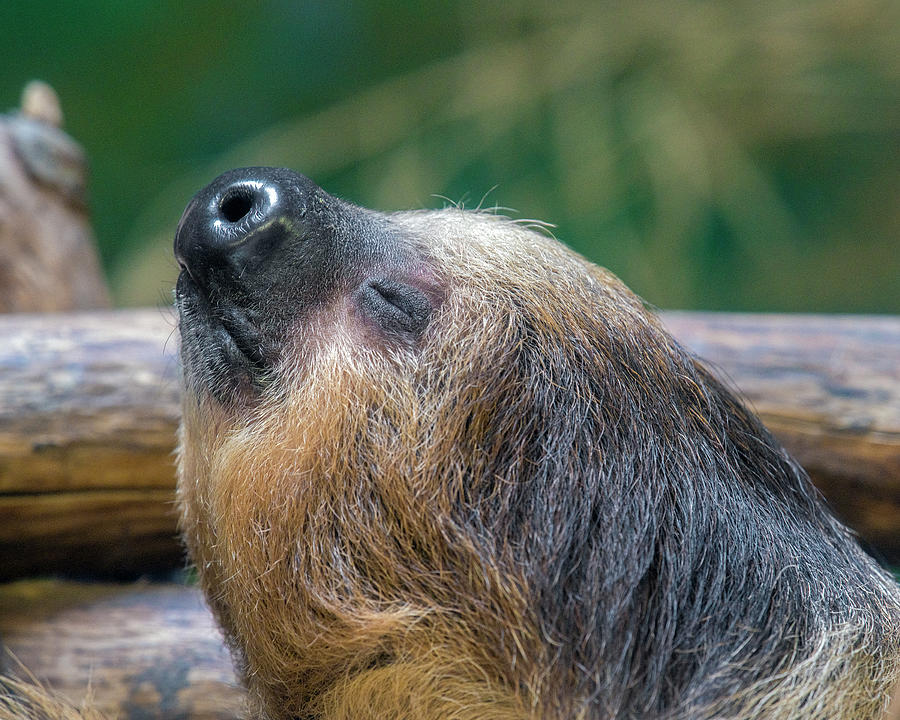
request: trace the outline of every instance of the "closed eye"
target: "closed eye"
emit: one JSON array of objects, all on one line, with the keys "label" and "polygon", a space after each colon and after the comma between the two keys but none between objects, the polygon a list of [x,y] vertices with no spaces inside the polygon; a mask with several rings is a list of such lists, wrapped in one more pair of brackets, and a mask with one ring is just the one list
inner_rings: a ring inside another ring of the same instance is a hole
[{"label": "closed eye", "polygon": [[430,318],[432,307],[430,300],[422,291],[408,284],[394,280],[380,279],[370,279],[361,286],[357,294],[359,305],[362,311],[386,331],[415,339],[426,327]]}]

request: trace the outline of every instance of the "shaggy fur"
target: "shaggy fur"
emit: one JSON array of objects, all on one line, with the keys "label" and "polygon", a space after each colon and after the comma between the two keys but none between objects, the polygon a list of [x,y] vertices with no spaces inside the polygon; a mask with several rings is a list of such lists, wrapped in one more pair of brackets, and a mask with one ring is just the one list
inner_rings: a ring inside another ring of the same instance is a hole
[{"label": "shaggy fur", "polygon": [[86,688],[85,697],[79,709],[73,706],[69,700],[40,685],[33,677],[23,680],[11,677],[0,677],[0,720],[107,720],[93,707],[90,689]]},{"label": "shaggy fur", "polygon": [[[186,384],[179,454],[181,526],[207,598],[225,632],[258,714],[266,718],[599,719],[804,718],[862,720],[881,717],[900,661],[900,591],[825,508],[804,473],[739,401],[674,341],[619,280],[546,237],[501,217],[452,209],[381,216],[340,202],[316,189],[300,193],[307,207],[282,223],[287,237],[264,270],[248,266],[240,290],[226,268],[203,279],[204,292],[178,284]],[[367,315],[354,290],[370,271],[415,287],[431,306],[422,332],[405,334]],[[239,373],[210,350],[210,327],[228,322],[234,305],[261,334]],[[296,218],[305,222],[301,243],[340,246],[327,256],[328,270],[312,287],[297,253]]]},{"label": "shaggy fur", "polygon": [[[342,203],[292,172],[254,169],[226,175],[197,196],[180,225],[175,250],[184,269],[177,290],[186,389],[179,447],[179,497],[184,535],[211,607],[219,620],[250,693],[251,716],[276,720],[417,718],[422,720],[735,719],[875,720],[883,715],[900,665],[900,590],[829,513],[802,471],[735,397],[684,351],[618,280],[539,233],[498,216],[456,210],[381,215]],[[89,706],[79,712],[35,685],[6,680],[0,688],[0,720],[96,718]],[[246,173],[273,185],[277,206],[258,209]],[[208,213],[226,208],[226,238],[209,237]]]}]

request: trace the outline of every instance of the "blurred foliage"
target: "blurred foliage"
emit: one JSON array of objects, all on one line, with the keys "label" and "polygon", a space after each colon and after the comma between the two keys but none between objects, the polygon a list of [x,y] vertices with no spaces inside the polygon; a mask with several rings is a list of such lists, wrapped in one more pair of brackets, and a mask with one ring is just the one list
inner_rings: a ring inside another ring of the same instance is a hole
[{"label": "blurred foliage", "polygon": [[442,198],[515,208],[520,215],[554,222],[556,236],[614,271],[651,303],[668,307],[724,309],[900,312],[900,4],[895,0],[688,0],[449,2],[269,2],[138,0],[49,1],[37,3],[9,0],[0,9],[0,27],[7,59],[0,77],[0,96],[12,107],[26,79],[44,78],[60,91],[69,131],[86,146],[93,161],[93,219],[120,303],[164,302],[176,270],[170,256],[171,237],[182,209],[194,191],[228,167],[265,164],[286,165],[308,174],[333,194],[382,210],[442,206]]}]

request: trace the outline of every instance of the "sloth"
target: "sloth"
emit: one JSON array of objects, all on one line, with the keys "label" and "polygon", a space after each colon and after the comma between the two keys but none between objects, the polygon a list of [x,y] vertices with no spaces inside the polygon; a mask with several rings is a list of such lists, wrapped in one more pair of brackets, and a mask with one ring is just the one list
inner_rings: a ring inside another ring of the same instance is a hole
[{"label": "sloth", "polygon": [[345,203],[289,169],[247,168],[225,173],[193,197],[178,226],[174,250],[181,269],[176,290],[185,389],[178,455],[181,528],[206,598],[224,633],[251,700],[251,716],[273,720],[386,718],[521,719],[879,718],[900,665],[900,590],[828,510],[803,471],[736,397],[663,329],[655,316],[617,278],[532,227],[495,214],[453,208],[384,214]]}]

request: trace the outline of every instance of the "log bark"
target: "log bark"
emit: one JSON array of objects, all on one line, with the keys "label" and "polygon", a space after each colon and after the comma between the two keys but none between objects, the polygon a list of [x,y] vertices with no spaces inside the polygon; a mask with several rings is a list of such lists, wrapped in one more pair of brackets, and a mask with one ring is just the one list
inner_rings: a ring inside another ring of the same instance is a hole
[{"label": "log bark", "polygon": [[172,568],[182,563],[183,554],[176,536],[173,489],[175,479],[173,453],[178,414],[178,368],[175,356],[174,319],[169,309],[68,314],[0,315],[0,580],[46,572],[127,578]]},{"label": "log bark", "polygon": [[6,647],[0,655],[0,674],[27,678],[26,672],[77,707],[91,688],[92,706],[107,717],[122,720],[146,720],[150,718],[188,718],[195,720],[234,720],[242,715],[243,693],[237,683],[228,652],[198,589],[172,584],[139,584],[128,585],[84,584],[47,580],[28,580],[0,586],[0,644]]},{"label": "log bark", "polygon": [[[168,310],[133,310],[64,314],[0,316],[0,579],[47,572],[128,577],[177,566],[182,561],[173,508],[174,468],[172,455],[178,411],[178,370],[174,319]],[[753,315],[694,313],[662,313],[663,320],[684,345],[700,354],[729,385],[737,387],[776,435],[806,468],[835,508],[887,561],[900,562],[900,317]]]}]

